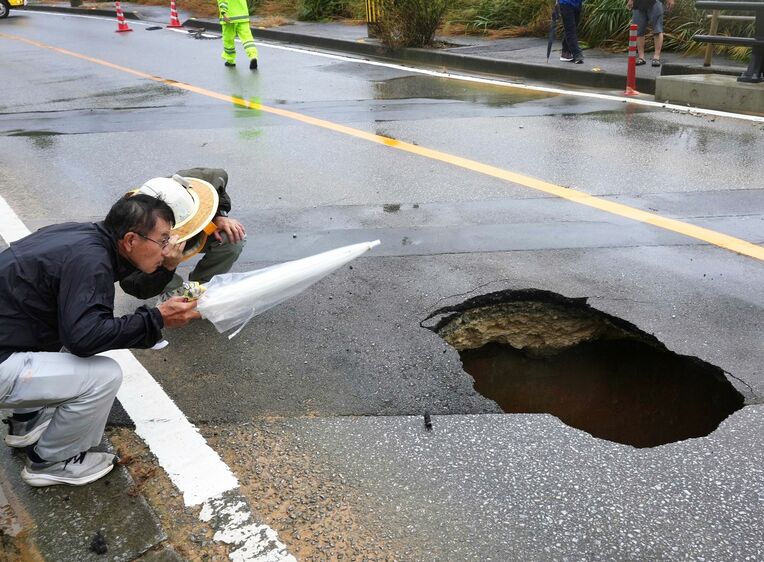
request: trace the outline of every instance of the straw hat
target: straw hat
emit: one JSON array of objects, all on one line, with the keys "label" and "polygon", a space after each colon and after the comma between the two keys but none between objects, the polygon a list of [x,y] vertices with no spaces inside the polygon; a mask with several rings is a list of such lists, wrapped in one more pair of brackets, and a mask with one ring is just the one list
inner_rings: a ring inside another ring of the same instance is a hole
[{"label": "straw hat", "polygon": [[219,199],[217,191],[211,184],[201,179],[190,177],[182,177],[176,174],[171,178],[159,177],[148,180],[139,188],[132,191],[133,195],[140,193],[163,199],[172,209],[175,216],[175,225],[170,234],[178,236],[180,242],[187,241],[183,254],[183,261],[199,252],[203,247],[207,239],[217,228],[212,221],[218,209]]}]

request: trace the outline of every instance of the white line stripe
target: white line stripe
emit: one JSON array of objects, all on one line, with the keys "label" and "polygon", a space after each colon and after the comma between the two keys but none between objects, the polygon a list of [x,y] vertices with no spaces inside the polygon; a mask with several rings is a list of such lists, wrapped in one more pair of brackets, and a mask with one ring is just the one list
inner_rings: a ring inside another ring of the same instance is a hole
[{"label": "white line stripe", "polygon": [[123,371],[123,382],[117,397],[136,425],[136,432],[147,444],[177,488],[182,491],[186,506],[198,505],[227,491],[234,489],[239,485],[237,479],[180,410],[132,353],[125,349],[103,353],[118,361]]},{"label": "white line stripe", "polygon": [[[243,500],[225,495],[239,487],[238,481],[229,468],[209,446],[201,435],[133,354],[127,350],[115,350],[103,354],[117,360],[123,372],[123,382],[118,393],[119,400],[136,425],[136,433],[143,439],[162,467],[183,495],[186,506],[203,504],[200,517],[204,522],[215,518],[216,530],[214,540],[234,545],[228,557],[233,561],[284,562],[296,562],[279,540],[275,531],[266,525],[254,523],[252,515]],[[8,244],[31,233],[0,195],[0,237]]]},{"label": "white line stripe", "polygon": [[352,57],[353,56],[331,54],[298,47],[289,47],[265,41],[258,40],[257,44],[276,49],[310,54],[321,57],[406,71],[419,74],[476,83],[502,86],[526,90],[619,102],[656,108],[662,108],[685,113],[710,115],[759,122],[764,122],[764,117],[700,108],[690,107],[644,99],[626,98],[616,95],[574,90],[568,90],[561,88],[532,85],[506,80],[484,78],[448,72],[425,69]]},{"label": "white line stripe", "polygon": [[10,207],[2,196],[0,196],[0,236],[9,244],[31,233]]},{"label": "white line stripe", "polygon": [[[652,100],[631,97],[627,98],[618,95],[606,94],[577,90],[568,90],[561,88],[527,84],[505,80],[484,78],[456,73],[432,70],[385,62],[377,61],[346,55],[339,55],[302,47],[287,46],[270,41],[257,39],[257,45],[280,50],[288,51],[337,60],[388,68],[435,77],[448,78],[461,81],[515,88],[532,91],[603,100],[681,112],[682,113],[708,115],[764,123],[764,117],[736,113],[660,102]],[[66,17],[77,17],[112,20],[97,16],[51,13],[34,11],[48,15],[62,15]],[[167,28],[167,31],[186,34],[187,30]],[[135,22],[141,25],[157,25],[154,23]]]}]

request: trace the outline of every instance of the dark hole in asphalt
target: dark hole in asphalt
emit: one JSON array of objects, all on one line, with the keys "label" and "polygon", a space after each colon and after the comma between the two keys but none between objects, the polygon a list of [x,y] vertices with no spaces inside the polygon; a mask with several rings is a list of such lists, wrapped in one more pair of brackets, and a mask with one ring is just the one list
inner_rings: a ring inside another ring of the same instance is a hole
[{"label": "dark hole in asphalt", "polygon": [[711,434],[728,415],[743,407],[743,397],[729,382],[720,368],[693,357],[679,355],[669,350],[653,336],[642,331],[632,324],[592,308],[582,299],[571,299],[545,291],[523,290],[492,293],[436,312],[429,317],[451,313],[432,328],[458,350],[465,370],[474,378],[476,391],[493,400],[507,413],[551,413],[568,425],[585,431],[596,437],[637,447],[651,447]]}]

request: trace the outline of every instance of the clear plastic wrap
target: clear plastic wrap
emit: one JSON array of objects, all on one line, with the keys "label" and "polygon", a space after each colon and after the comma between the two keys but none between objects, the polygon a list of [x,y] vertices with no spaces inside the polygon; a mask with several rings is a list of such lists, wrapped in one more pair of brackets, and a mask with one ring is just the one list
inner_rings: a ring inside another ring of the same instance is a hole
[{"label": "clear plastic wrap", "polygon": [[202,317],[212,322],[220,333],[235,329],[229,338],[238,334],[251,318],[298,294],[330,273],[381,243],[377,240],[343,247],[300,259],[245,273],[231,273],[215,276],[206,286],[206,290],[198,300],[198,309]]}]

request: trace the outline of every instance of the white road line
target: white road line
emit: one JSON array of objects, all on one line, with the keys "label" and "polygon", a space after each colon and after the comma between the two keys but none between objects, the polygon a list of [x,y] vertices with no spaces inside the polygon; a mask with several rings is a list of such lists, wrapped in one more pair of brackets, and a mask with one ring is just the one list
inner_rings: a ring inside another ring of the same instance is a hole
[{"label": "white road line", "polygon": [[[349,55],[342,55],[319,51],[308,48],[283,45],[272,41],[257,39],[257,45],[275,49],[299,53],[346,62],[350,62],[398,70],[435,77],[452,79],[467,82],[514,88],[531,91],[586,98],[603,100],[673,111],[696,115],[705,115],[764,123],[764,117],[710,109],[698,108],[638,98],[627,98],[623,96],[576,90],[569,90],[557,87],[548,87],[505,80],[486,78],[451,72],[433,70],[368,59]],[[97,16],[90,16],[74,14],[60,14],[34,11],[38,13],[68,17],[79,17],[96,19],[113,20]],[[167,30],[187,35],[187,30],[167,28]],[[158,25],[154,23],[135,22],[141,25]]]},{"label": "white road line", "polygon": [[182,492],[186,506],[198,505],[237,487],[239,483],[229,468],[208,445],[195,426],[190,423],[182,412],[163,390],[157,382],[129,350],[115,350],[103,354],[117,360],[123,371],[123,382],[117,397],[136,425],[136,432],[149,447],[177,488]]},{"label": "white road line", "polygon": [[[136,425],[136,433],[142,438],[175,485],[183,495],[186,507],[203,504],[200,517],[204,521],[210,521],[215,531],[214,539],[233,546],[228,558],[237,562],[251,561],[266,562],[296,562],[279,540],[275,531],[265,525],[255,522],[247,504],[238,492],[239,482],[229,468],[209,446],[196,428],[131,352],[127,350],[115,350],[103,354],[117,360],[123,370],[123,382],[118,394],[119,400]],[[8,244],[31,233],[0,195],[0,236]]]},{"label": "white road line", "polygon": [[0,195],[0,235],[5,241],[8,244],[21,238],[31,233],[7,203]]}]

